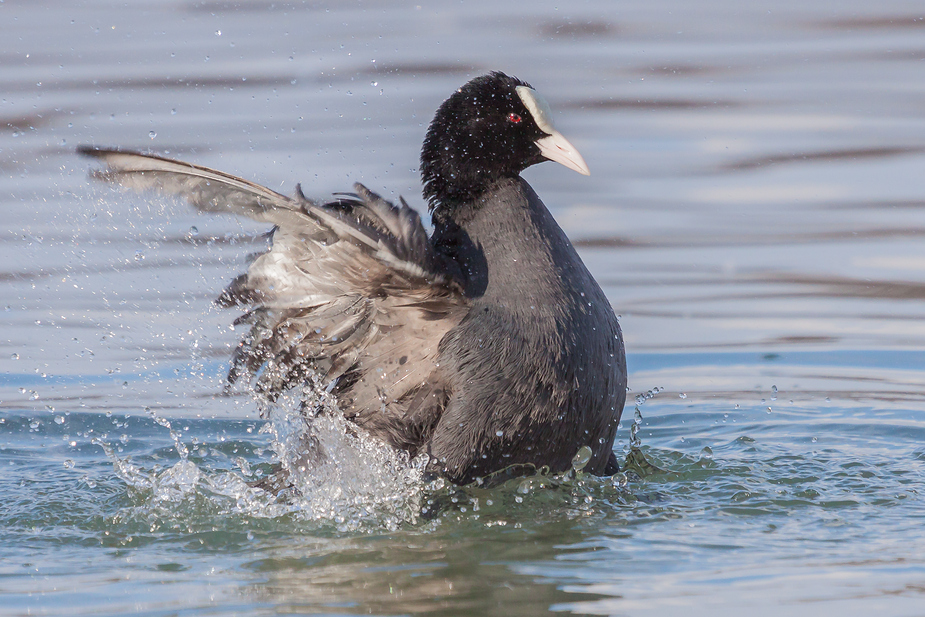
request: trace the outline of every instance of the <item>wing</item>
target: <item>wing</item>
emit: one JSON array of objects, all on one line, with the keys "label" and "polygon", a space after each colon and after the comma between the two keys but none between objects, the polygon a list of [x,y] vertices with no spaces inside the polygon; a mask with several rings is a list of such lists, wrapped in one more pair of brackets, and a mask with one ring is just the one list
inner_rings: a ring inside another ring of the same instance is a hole
[{"label": "wing", "polygon": [[320,377],[323,386],[334,391],[346,416],[406,448],[415,438],[404,433],[424,430],[445,399],[438,382],[437,347],[446,332],[458,324],[468,310],[457,265],[435,251],[417,213],[403,201],[396,207],[357,183],[355,193],[323,205],[306,199],[299,188],[291,198],[242,179],[196,165],[128,151],[80,147],[77,152],[103,161],[107,168],[92,172],[93,178],[138,190],[151,189],[185,198],[200,211],[237,214],[274,225],[271,249],[254,260],[246,273],[236,278],[217,299],[221,305],[248,309],[235,323],[252,325],[235,352],[228,378],[230,382],[257,377],[257,389],[271,399],[314,376]]}]

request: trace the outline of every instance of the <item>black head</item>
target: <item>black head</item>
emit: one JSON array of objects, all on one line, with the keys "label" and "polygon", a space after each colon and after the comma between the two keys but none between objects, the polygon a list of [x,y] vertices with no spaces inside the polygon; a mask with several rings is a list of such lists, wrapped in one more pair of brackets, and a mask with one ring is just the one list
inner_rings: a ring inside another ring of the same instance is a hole
[{"label": "black head", "polygon": [[421,155],[421,167],[425,198],[429,201],[431,209],[474,201],[482,193],[500,179],[519,175],[527,167],[545,160],[554,160],[587,175],[587,167],[579,154],[552,125],[548,108],[543,100],[527,83],[499,72],[494,72],[469,81],[440,106],[427,132]]}]

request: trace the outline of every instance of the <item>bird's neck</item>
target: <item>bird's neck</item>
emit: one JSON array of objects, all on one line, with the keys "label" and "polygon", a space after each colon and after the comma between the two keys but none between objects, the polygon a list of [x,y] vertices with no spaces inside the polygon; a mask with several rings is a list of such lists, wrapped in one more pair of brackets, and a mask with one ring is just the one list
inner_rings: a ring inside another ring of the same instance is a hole
[{"label": "bird's neck", "polygon": [[[470,233],[478,232],[480,236],[493,228],[504,227],[509,219],[522,217],[526,202],[518,198],[527,191],[532,192],[531,188],[520,176],[508,177],[484,183],[476,190],[470,190],[471,197],[467,199],[455,198],[444,196],[433,206],[432,217],[436,230],[458,228]],[[463,192],[458,193],[461,197]]]},{"label": "bird's neck", "polygon": [[[431,211],[436,215],[443,212],[455,217],[459,215],[465,215],[466,211],[478,206],[485,194],[490,192],[498,182],[507,177],[477,170],[457,169],[451,172],[444,169],[432,169],[423,174],[424,190],[424,197],[429,203]],[[510,178],[515,178],[517,174],[512,174]]]},{"label": "bird's neck", "polygon": [[526,180],[517,177],[496,182],[475,201],[456,205],[452,208],[437,208],[433,217],[435,228],[433,240],[436,248],[454,260],[459,266],[466,281],[466,294],[471,297],[477,297],[489,292],[503,294],[508,284],[529,285],[537,282],[528,280],[535,275],[546,277],[554,266],[554,258],[549,247],[558,247],[568,242]]}]

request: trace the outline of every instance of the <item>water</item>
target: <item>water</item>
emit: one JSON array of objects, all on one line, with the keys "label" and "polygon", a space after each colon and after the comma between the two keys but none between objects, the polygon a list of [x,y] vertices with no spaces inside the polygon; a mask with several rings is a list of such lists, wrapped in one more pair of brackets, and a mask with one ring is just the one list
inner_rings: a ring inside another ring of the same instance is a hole
[{"label": "water", "polygon": [[[920,615],[925,611],[925,543],[922,539],[925,445],[925,175],[925,15],[919,2],[783,2],[750,6],[732,2],[451,3],[399,6],[390,3],[0,3],[0,419],[0,615],[353,614],[533,615],[548,612],[597,615],[685,614]],[[265,421],[247,392],[222,394],[227,360],[240,333],[210,300],[263,244],[260,225],[196,214],[182,204],[90,186],[73,147],[87,143],[151,149],[244,176],[286,193],[300,180],[309,195],[323,196],[358,181],[420,207],[416,160],[426,125],[438,103],[470,76],[499,68],[532,82],[549,100],[561,130],[579,148],[593,171],[589,179],[549,163],[525,174],[572,238],[619,313],[626,334],[631,392],[616,446],[626,473],[600,479],[577,473],[458,488],[427,484],[419,465],[345,434],[336,424],[315,428],[332,458],[326,468],[300,472],[292,451],[304,428],[281,408]],[[275,498],[249,486],[278,460],[293,464],[300,491]]]}]

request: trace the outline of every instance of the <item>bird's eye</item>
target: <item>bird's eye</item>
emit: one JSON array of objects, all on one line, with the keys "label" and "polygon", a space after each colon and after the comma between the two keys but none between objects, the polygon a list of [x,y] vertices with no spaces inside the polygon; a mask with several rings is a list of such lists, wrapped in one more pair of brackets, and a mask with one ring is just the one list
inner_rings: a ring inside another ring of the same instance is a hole
[{"label": "bird's eye", "polygon": [[516,124],[520,123],[522,120],[521,116],[515,113],[510,113],[508,117],[509,122]]}]

